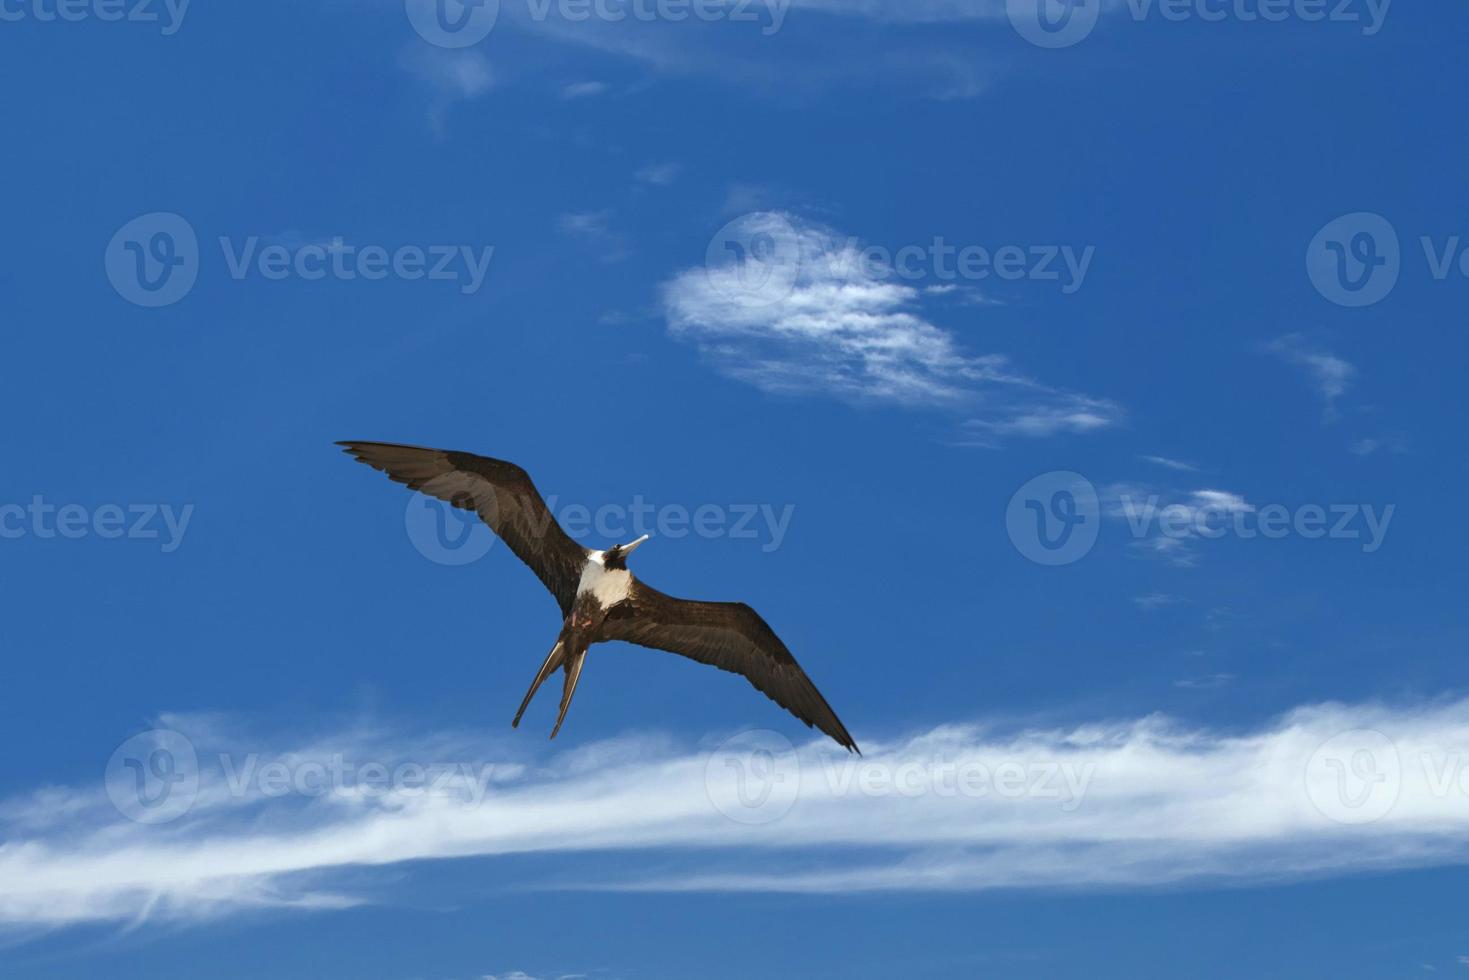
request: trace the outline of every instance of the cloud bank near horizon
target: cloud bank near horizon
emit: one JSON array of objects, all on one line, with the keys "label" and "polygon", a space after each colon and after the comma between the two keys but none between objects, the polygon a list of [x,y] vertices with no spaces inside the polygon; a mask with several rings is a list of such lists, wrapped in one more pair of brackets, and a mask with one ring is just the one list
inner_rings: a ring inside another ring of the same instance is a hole
[{"label": "cloud bank near horizon", "polygon": [[[112,762],[106,787],[50,787],[0,804],[0,927],[23,931],[80,924],[210,920],[254,909],[340,909],[370,900],[357,890],[369,869],[415,861],[576,852],[657,852],[642,871],[588,869],[578,881],[545,876],[505,882],[523,888],[668,891],[873,892],[1031,888],[1136,888],[1171,884],[1270,881],[1461,863],[1469,858],[1469,703],[1468,699],[1403,706],[1321,704],[1300,707],[1253,731],[1229,732],[1187,727],[1161,717],[1005,732],[967,724],[946,725],[872,746],[867,757],[846,757],[820,741],[793,746],[775,732],[751,732],[696,751],[663,736],[620,737],[535,759],[512,741],[462,733],[405,739],[362,728],[297,744],[266,744],[202,718],[174,716],[159,720],[172,734],[128,742]],[[183,788],[187,809],[137,810],[125,796],[134,778]],[[782,851],[778,869],[751,870],[750,850]],[[172,747],[170,764],[160,765],[154,749]]]}]

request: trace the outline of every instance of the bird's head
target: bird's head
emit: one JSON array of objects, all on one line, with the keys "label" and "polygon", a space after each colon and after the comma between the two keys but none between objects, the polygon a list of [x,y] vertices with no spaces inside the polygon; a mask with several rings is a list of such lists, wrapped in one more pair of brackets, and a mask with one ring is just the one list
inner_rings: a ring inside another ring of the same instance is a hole
[{"label": "bird's head", "polygon": [[632,552],[649,539],[650,535],[646,534],[629,543],[615,546],[601,553],[601,558],[603,566],[608,569],[626,569],[626,559]]}]

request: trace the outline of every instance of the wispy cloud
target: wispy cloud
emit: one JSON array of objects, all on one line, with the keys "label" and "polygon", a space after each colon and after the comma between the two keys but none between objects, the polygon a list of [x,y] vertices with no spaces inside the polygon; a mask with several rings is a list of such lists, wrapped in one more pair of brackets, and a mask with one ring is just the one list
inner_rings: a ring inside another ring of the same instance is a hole
[{"label": "wispy cloud", "polygon": [[1233,674],[1220,672],[1196,677],[1181,679],[1174,682],[1174,687],[1190,690],[1210,690],[1220,688],[1231,684],[1235,678]]},{"label": "wispy cloud", "polygon": [[570,100],[593,97],[603,95],[610,89],[606,83],[599,81],[586,81],[564,84],[560,92],[561,99]]},{"label": "wispy cloud", "polygon": [[672,184],[680,174],[682,169],[681,165],[675,162],[652,164],[639,168],[634,175],[637,180],[643,183],[656,186],[666,186]]},{"label": "wispy cloud", "polygon": [[495,83],[494,74],[487,59],[475,51],[445,52],[414,46],[405,50],[401,62],[405,68],[445,96],[456,98],[473,98],[488,92]]},{"label": "wispy cloud", "polygon": [[1278,338],[1267,345],[1266,350],[1290,363],[1305,369],[1324,403],[1324,417],[1328,422],[1337,418],[1336,403],[1347,391],[1356,375],[1355,367],[1343,359],[1330,352],[1310,344],[1299,334],[1292,333]]},{"label": "wispy cloud", "polygon": [[[425,859],[580,852],[577,879],[524,864],[502,872],[504,885],[557,888],[822,892],[1150,886],[1163,883],[1274,880],[1469,861],[1469,814],[1460,766],[1469,755],[1469,700],[1396,706],[1327,704],[1302,707],[1254,730],[1214,731],[1151,717],[1128,721],[1003,731],[958,723],[878,743],[860,760],[816,741],[758,760],[748,750],[690,751],[666,739],[643,737],[597,742],[564,754],[526,759],[507,743],[482,737],[376,738],[360,731],[261,753],[248,780],[250,742],[182,717],[167,722],[191,735],[200,760],[199,795],[192,809],[171,823],[144,826],[118,817],[102,789],[51,789],[5,804],[0,813],[0,922],[13,928],[214,918],[256,908],[335,909],[373,900],[369,869]],[[479,748],[462,772],[491,773],[486,780],[455,777],[439,792],[393,782],[375,789],[350,784],[301,800],[290,787],[308,765],[374,760],[396,775],[409,759],[425,764]],[[659,851],[657,863],[600,862],[590,854],[611,850]]]},{"label": "wispy cloud", "polygon": [[953,334],[930,321],[921,306],[922,292],[867,255],[855,241],[788,213],[763,212],[746,216],[729,232],[724,251],[712,250],[709,264],[680,272],[663,287],[663,302],[672,335],[694,342],[721,371],[769,392],[823,394],[846,399],[943,409],[962,418],[962,442],[991,445],[1008,436],[1045,436],[1063,432],[1086,433],[1117,425],[1123,413],[1114,402],[1045,385],[1015,370],[1004,355],[968,353]]},{"label": "wispy cloud", "polygon": [[[988,29],[1009,32],[1003,2],[903,3],[824,2],[820,0],[756,0],[750,3],[697,4],[681,16],[652,16],[655,4],[612,6],[608,16],[537,4],[501,4],[495,38],[505,44],[511,35],[572,46],[634,62],[649,74],[671,77],[705,76],[767,98],[804,100],[825,89],[870,85],[879,76],[889,85],[907,85],[936,98],[969,97],[983,92],[1001,59],[976,45],[984,37],[955,38],[939,24],[986,21]],[[874,35],[859,19],[935,25],[919,37],[897,39]],[[982,16],[974,16],[971,8],[982,8]],[[577,94],[600,94],[604,89]]]},{"label": "wispy cloud", "polygon": [[1155,455],[1141,455],[1139,458],[1147,462],[1180,472],[1198,472],[1198,467],[1191,463]]},{"label": "wispy cloud", "polygon": [[457,102],[479,98],[495,87],[496,79],[489,61],[475,50],[446,51],[414,43],[400,53],[399,62],[402,67],[427,87],[430,93],[428,116],[430,126],[437,135],[443,135],[449,110]]},{"label": "wispy cloud", "polygon": [[613,212],[609,209],[602,210],[564,213],[557,218],[557,226],[562,233],[579,239],[599,250],[598,260],[604,262],[620,261],[629,255],[624,237],[612,228]]},{"label": "wispy cloud", "polygon": [[1202,533],[1234,515],[1251,513],[1256,509],[1240,495],[1229,491],[1205,488],[1179,494],[1144,485],[1129,483],[1113,483],[1101,489],[1104,516],[1127,523],[1132,537],[1131,547],[1142,553],[1165,560],[1179,567],[1191,567],[1197,563],[1198,555],[1195,545],[1202,537],[1217,536],[1214,532]]},{"label": "wispy cloud", "polygon": [[1186,598],[1177,595],[1164,593],[1150,593],[1134,597],[1133,601],[1143,612],[1149,612],[1172,605],[1189,602]]}]

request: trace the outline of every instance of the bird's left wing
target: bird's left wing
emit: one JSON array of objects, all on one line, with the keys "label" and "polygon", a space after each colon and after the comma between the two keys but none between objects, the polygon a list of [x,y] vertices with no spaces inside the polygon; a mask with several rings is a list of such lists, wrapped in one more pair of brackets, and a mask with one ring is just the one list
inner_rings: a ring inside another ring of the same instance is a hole
[{"label": "bird's left wing", "polygon": [[568,536],[554,518],[526,471],[513,463],[462,452],[374,442],[346,441],[337,443],[356,459],[381,471],[395,481],[477,514],[540,579],[559,603],[564,617],[570,611],[588,552]]},{"label": "bird's left wing", "polygon": [[628,598],[612,608],[598,635],[598,640],[620,640],[678,654],[746,677],[753,686],[809,726],[817,727],[848,750],[859,751],[850,734],[782,641],[753,609],[742,603],[692,601],[673,598],[634,579]]}]

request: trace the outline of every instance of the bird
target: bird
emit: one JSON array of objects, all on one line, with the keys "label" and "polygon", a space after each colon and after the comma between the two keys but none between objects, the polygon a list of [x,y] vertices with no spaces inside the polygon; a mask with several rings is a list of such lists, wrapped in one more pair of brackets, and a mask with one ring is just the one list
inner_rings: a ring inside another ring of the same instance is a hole
[{"label": "bird", "polygon": [[515,729],[538,690],[558,669],[564,672],[563,689],[552,739],[560,731],[582,674],[589,648],[598,642],[621,641],[669,652],[746,677],[752,686],[809,727],[815,727],[852,753],[861,754],[851,735],[778,635],[750,606],[739,602],[711,602],[674,598],[643,583],[629,572],[626,559],[649,539],[649,535],[600,551],[578,545],[558,524],[527,472],[514,463],[470,453],[372,441],[339,441],[345,453],[407,487],[475,513],[541,581],[559,605],[563,621],[558,637],[536,674],[511,724]]}]

